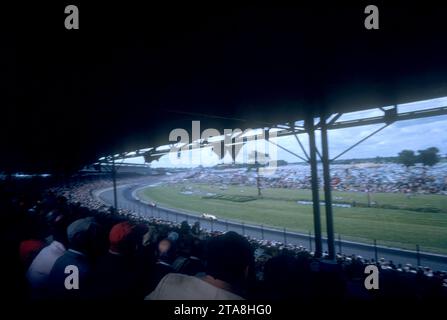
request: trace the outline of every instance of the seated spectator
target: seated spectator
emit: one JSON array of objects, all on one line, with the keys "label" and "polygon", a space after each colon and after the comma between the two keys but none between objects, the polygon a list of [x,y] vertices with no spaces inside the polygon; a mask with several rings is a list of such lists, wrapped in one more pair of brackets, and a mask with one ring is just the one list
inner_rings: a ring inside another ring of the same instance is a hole
[{"label": "seated spectator", "polygon": [[178,233],[173,231],[169,233],[167,239],[171,241],[171,243],[176,243],[179,238],[179,234]]},{"label": "seated spectator", "polygon": [[67,239],[67,226],[68,218],[61,214],[57,214],[50,222],[52,229],[52,235],[53,241],[47,247],[43,248],[33,261],[27,272],[26,276],[30,286],[32,298],[44,298],[47,296],[48,280],[50,273],[57,259],[63,255],[66,250],[68,240]]},{"label": "seated spectator", "polygon": [[122,222],[113,226],[109,234],[109,238],[110,246],[108,252],[97,260],[93,277],[92,278],[93,288],[92,296],[95,298],[107,299],[134,300],[141,300],[148,289],[148,274],[149,270],[147,264],[139,260],[136,255],[139,243],[141,243],[141,235],[138,234],[136,227],[128,222]]},{"label": "seated spectator", "polygon": [[[285,254],[281,254],[272,258],[271,258],[265,263],[264,272],[264,276],[265,292],[267,296],[263,298],[279,300],[292,299],[298,297],[302,298],[300,295],[300,290],[304,287],[302,282],[298,287],[298,265],[297,260],[293,257]],[[300,268],[300,273],[304,274],[309,279],[309,272],[304,272],[304,268]],[[305,290],[307,290],[309,286],[305,286]]]},{"label": "seated spectator", "polygon": [[182,221],[180,227],[180,234],[185,235],[190,234],[191,232],[191,228],[187,221]]},{"label": "seated spectator", "polygon": [[45,242],[37,239],[29,239],[21,242],[19,247],[19,251],[20,259],[25,270],[28,268],[34,259],[38,254],[45,246]]},{"label": "seated spectator", "polygon": [[165,275],[174,271],[172,264],[175,258],[174,250],[175,251],[172,241],[166,238],[159,242],[157,250],[157,260],[153,272],[151,281],[150,290],[153,290]]},{"label": "seated spectator", "polygon": [[[87,298],[90,285],[92,269],[91,262],[92,255],[95,250],[94,244],[97,240],[98,236],[99,227],[94,218],[90,217],[77,220],[70,224],[67,230],[68,244],[69,249],[60,257],[56,261],[50,273],[49,282],[50,295],[54,298],[63,299],[74,299]],[[71,265],[76,266],[79,271],[79,289],[72,289],[70,290],[65,287],[65,280],[69,275],[65,273],[66,267]]]},{"label": "seated spectator", "polygon": [[203,244],[201,240],[195,238],[190,241],[189,246],[190,248],[189,253],[189,257],[186,258],[178,268],[178,272],[184,274],[193,276],[205,271],[205,267],[202,261],[203,255]]},{"label": "seated spectator", "polygon": [[145,298],[149,300],[194,300],[198,299],[205,300],[238,300],[243,299],[240,295],[245,284],[252,254],[248,240],[234,232],[229,232],[224,234],[210,239],[207,246],[205,275],[198,277],[172,273],[165,276],[160,282],[154,291]]},{"label": "seated spectator", "polygon": [[198,221],[196,221],[193,225],[191,229],[192,234],[198,236],[200,235],[201,231],[200,222]]}]

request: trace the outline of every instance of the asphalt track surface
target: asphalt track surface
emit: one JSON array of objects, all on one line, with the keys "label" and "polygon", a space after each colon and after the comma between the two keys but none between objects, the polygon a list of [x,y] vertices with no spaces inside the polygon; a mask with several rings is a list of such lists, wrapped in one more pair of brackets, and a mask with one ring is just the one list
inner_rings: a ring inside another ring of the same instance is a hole
[{"label": "asphalt track surface", "polygon": [[[202,228],[217,231],[233,231],[259,239],[273,240],[285,243],[299,245],[311,250],[315,247],[313,237],[307,234],[298,233],[280,229],[253,224],[249,224],[234,220],[220,220],[212,222],[203,218],[201,218],[199,214],[178,209],[173,209],[165,208],[160,206],[154,207],[144,203],[135,198],[136,190],[142,188],[161,182],[165,177],[153,176],[142,182],[125,185],[119,185],[117,188],[118,208],[123,209],[128,209],[144,217],[153,217],[176,222],[180,222],[186,220],[191,224],[196,221],[200,222]],[[375,247],[367,244],[347,241],[343,240],[340,243],[337,239],[335,242],[337,252],[341,252],[348,255],[355,254],[369,259],[382,258],[393,261],[394,264],[407,264],[418,265],[418,257],[417,252],[379,246]],[[420,265],[429,267],[435,270],[447,270],[447,256],[431,254],[422,252],[419,255]],[[96,195],[103,202],[108,205],[113,205],[113,190],[109,188],[104,190],[97,190]],[[323,238],[323,251],[327,250],[326,240]]]}]

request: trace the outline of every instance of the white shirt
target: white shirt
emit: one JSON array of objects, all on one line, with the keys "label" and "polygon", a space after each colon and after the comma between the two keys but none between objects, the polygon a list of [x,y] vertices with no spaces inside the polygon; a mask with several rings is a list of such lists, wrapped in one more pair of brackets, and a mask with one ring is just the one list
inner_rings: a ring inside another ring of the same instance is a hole
[{"label": "white shirt", "polygon": [[65,246],[61,243],[57,241],[53,241],[50,245],[42,249],[32,262],[27,272],[26,276],[32,288],[42,288],[47,286],[48,282],[48,278],[51,271],[56,261],[59,257],[63,255],[66,250]]},{"label": "white shirt", "polygon": [[146,296],[145,300],[243,300],[243,298],[231,292],[214,286],[197,277],[176,273],[169,273],[160,282],[154,291],[147,296]]}]

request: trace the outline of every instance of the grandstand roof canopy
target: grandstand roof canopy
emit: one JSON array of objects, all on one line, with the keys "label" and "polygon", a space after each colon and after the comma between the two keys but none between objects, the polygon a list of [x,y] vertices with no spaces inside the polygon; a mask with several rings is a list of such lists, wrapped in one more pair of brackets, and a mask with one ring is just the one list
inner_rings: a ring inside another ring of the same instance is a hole
[{"label": "grandstand roof canopy", "polygon": [[420,4],[377,4],[380,11],[380,30],[365,30],[364,23],[366,2],[353,5],[319,4],[296,7],[247,6],[236,8],[187,4],[143,8],[124,4],[94,6],[88,3],[80,5],[80,30],[66,31],[63,26],[63,7],[39,4],[11,9],[2,37],[0,86],[4,91],[1,104],[2,124],[0,130],[0,170],[25,171],[47,171],[70,170],[95,161],[101,156],[139,148],[167,144],[170,130],[178,127],[191,129],[191,120],[201,120],[201,128],[253,128],[300,119],[309,114],[318,115],[321,108],[332,111],[351,111],[443,96],[447,96],[447,42],[446,7],[424,7]]}]

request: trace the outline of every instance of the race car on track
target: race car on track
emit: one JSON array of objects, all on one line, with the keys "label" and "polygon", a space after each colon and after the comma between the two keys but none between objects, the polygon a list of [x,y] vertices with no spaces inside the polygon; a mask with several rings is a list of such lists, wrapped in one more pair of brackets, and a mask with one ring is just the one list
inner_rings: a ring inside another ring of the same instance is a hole
[{"label": "race car on track", "polygon": [[205,213],[202,213],[201,217],[205,219],[213,221],[217,221],[217,217],[213,215]]}]

